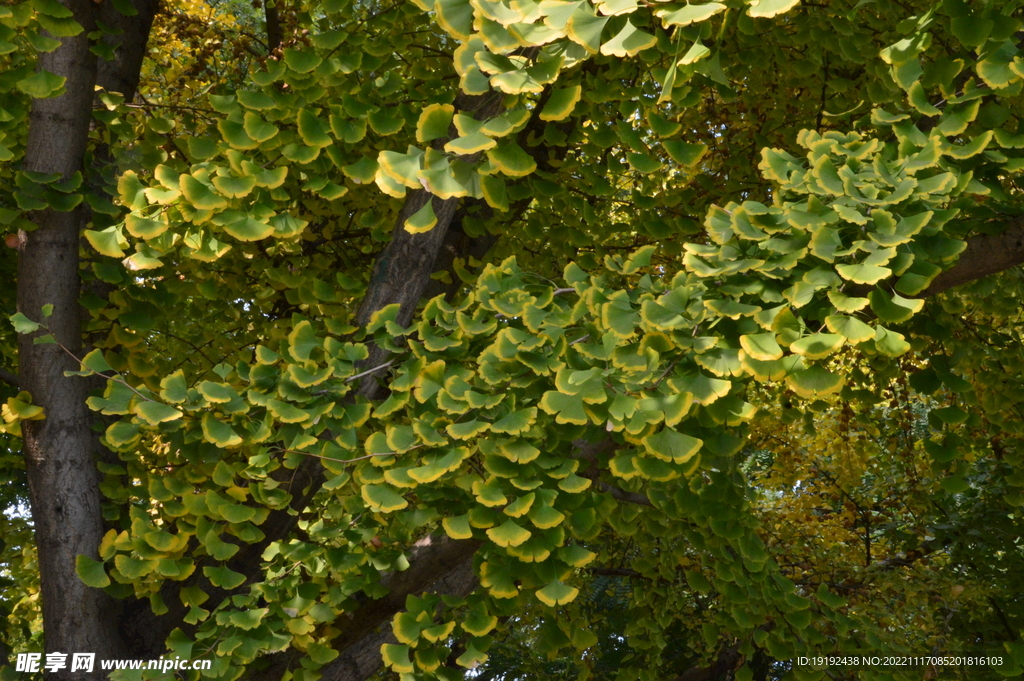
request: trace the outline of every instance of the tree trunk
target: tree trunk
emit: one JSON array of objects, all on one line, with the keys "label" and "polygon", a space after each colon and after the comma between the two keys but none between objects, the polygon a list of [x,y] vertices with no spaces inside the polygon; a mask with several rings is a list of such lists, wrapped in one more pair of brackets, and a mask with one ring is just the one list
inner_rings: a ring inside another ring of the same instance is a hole
[{"label": "tree trunk", "polygon": [[[115,657],[122,649],[114,633],[115,603],[105,594],[82,583],[75,571],[76,555],[95,556],[103,531],[91,414],[85,403],[87,385],[82,379],[64,376],[65,371],[78,369],[78,363],[55,344],[35,344],[30,336],[19,337],[19,383],[45,411],[45,420],[22,423],[24,447],[39,565],[46,652],[94,652],[99,657]],[[58,98],[34,100],[30,114],[25,169],[67,177],[81,170],[87,141],[96,75],[96,57],[89,52],[88,32],[95,30],[94,5],[90,0],[65,0],[65,4],[85,30],[77,36],[63,39],[59,49],[39,56],[39,67],[66,78],[66,92]],[[53,315],[46,321],[55,338],[74,354],[81,350],[81,313],[79,305],[79,229],[82,217],[79,211],[59,212],[47,209],[28,215],[39,228],[20,235],[17,298],[19,311],[39,321],[43,305],[53,304]],[[85,679],[89,674],[70,671],[70,665],[50,676],[59,679]]]},{"label": "tree trunk", "polygon": [[[24,447],[40,573],[46,652],[95,653],[98,658],[120,657],[127,652],[117,632],[118,605],[101,590],[87,587],[78,577],[74,565],[78,554],[94,558],[104,531],[96,465],[98,443],[92,429],[93,415],[85,404],[89,383],[78,377],[65,377],[64,371],[79,369],[77,362],[56,344],[35,344],[30,336],[19,337],[19,383],[45,411],[45,420],[22,423]],[[64,38],[59,49],[39,56],[39,67],[66,78],[64,94],[58,98],[34,100],[30,115],[25,170],[69,176],[82,170],[89,132],[95,83],[133,98],[156,6],[155,0],[137,0],[135,16],[125,18],[107,3],[100,8],[88,0],[64,0],[84,31],[77,36]],[[17,300],[20,312],[41,321],[41,307],[52,303],[54,312],[46,322],[54,336],[70,352],[80,356],[82,348],[79,266],[80,230],[89,220],[88,208],[69,212],[37,211],[28,216],[39,228],[21,234],[18,257]],[[99,65],[90,50],[88,33],[96,29],[96,11],[107,24],[123,29],[124,41],[113,60]],[[72,670],[68,667],[50,675],[57,679],[85,679],[89,674]]]}]

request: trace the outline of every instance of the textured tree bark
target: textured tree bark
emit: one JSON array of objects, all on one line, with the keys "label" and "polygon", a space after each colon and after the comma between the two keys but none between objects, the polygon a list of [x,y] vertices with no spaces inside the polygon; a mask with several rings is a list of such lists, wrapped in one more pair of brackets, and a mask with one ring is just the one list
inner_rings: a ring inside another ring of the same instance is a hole
[{"label": "textured tree bark", "polygon": [[967,247],[953,267],[939,274],[927,289],[914,297],[921,298],[937,294],[956,286],[966,283],[1024,264],[1024,219],[1018,217],[1012,221],[1010,225],[1003,233],[996,235],[980,235],[969,238]]},{"label": "textured tree bark", "polygon": [[[83,380],[65,377],[63,371],[78,369],[77,363],[55,344],[35,344],[30,336],[19,337],[19,383],[45,411],[45,420],[23,423],[23,440],[39,563],[46,651],[51,652],[94,652],[103,657],[117,656],[121,649],[114,626],[115,604],[105,593],[81,583],[74,568],[77,554],[94,557],[103,532],[91,415],[85,403],[87,385]],[[66,78],[66,92],[58,98],[35,100],[30,113],[25,169],[67,177],[81,170],[88,136],[96,73],[96,57],[89,52],[88,32],[95,30],[94,3],[89,0],[64,0],[85,31],[74,37],[64,38],[58,50],[39,55],[39,67]],[[39,321],[43,304],[53,304],[53,313],[47,322],[55,338],[73,353],[81,348],[81,325],[79,301],[79,229],[82,217],[78,211],[58,212],[47,209],[29,214],[38,229],[20,235],[17,299],[19,311]],[[81,671],[71,673],[70,666],[49,676],[55,679],[84,679],[89,675]]]},{"label": "textured tree bark", "polygon": [[158,4],[157,0],[133,0],[132,4],[137,13],[132,16],[124,16],[109,2],[100,5],[100,20],[107,25],[124,32],[121,35],[110,39],[119,42],[113,59],[109,61],[99,60],[97,67],[97,85],[108,91],[121,93],[129,103],[135,98],[140,78],[142,62],[146,54],[150,32]]},{"label": "textured tree bark", "polygon": [[[24,445],[40,570],[46,651],[51,652],[95,652],[99,658],[122,657],[126,650],[117,630],[118,606],[105,592],[85,586],[75,572],[75,556],[83,554],[94,558],[104,530],[100,506],[99,476],[95,463],[99,446],[91,428],[93,416],[84,402],[90,385],[79,377],[65,377],[63,371],[77,369],[77,362],[56,345],[36,345],[30,337],[19,338],[19,382],[46,411],[46,420],[23,423]],[[39,55],[39,67],[66,78],[66,93],[57,98],[34,101],[30,114],[25,169],[68,176],[83,170],[95,85],[134,96],[157,1],[135,0],[136,15],[125,18],[106,2],[101,8],[88,0],[66,0],[65,4],[85,30],[79,36],[64,38],[56,51]],[[18,258],[18,309],[33,319],[40,319],[42,305],[53,304],[53,315],[46,321],[55,337],[70,351],[79,355],[82,345],[79,267],[80,229],[88,220],[88,212],[81,209],[69,212],[37,211],[29,217],[39,228],[21,235]],[[125,31],[114,60],[100,64],[89,50],[88,33],[96,28],[96,12],[105,23]],[[56,679],[83,679],[90,675],[67,668],[49,676]]]}]

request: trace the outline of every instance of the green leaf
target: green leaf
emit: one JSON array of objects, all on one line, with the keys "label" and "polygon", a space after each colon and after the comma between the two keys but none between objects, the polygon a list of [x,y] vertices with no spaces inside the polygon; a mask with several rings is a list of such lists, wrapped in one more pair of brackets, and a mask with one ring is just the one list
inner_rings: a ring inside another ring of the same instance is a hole
[{"label": "green leaf", "polygon": [[313,350],[321,346],[321,341],[315,335],[312,325],[307,320],[303,320],[296,324],[291,332],[288,336],[288,344],[289,351],[293,358],[297,361],[303,362],[309,360]]},{"label": "green leaf", "polygon": [[810,398],[820,398],[834,393],[841,389],[845,381],[845,377],[829,371],[819,365],[815,365],[807,369],[790,374],[786,380],[789,387],[801,397]]},{"label": "green leaf", "polygon": [[181,190],[187,200],[197,209],[217,210],[226,207],[227,203],[224,198],[214,193],[210,186],[187,174],[181,174],[179,181]]},{"label": "green leaf", "polygon": [[453,539],[468,539],[472,537],[473,533],[469,521],[469,516],[467,514],[459,516],[442,519],[443,527],[447,535]]},{"label": "green leaf", "polygon": [[547,102],[542,109],[539,115],[541,120],[550,121],[560,121],[569,117],[582,96],[582,86],[577,85],[566,88],[561,88],[553,90]]},{"label": "green leaf", "polygon": [[796,6],[800,0],[752,0],[749,8],[747,12],[748,16],[759,18],[771,18],[783,13],[787,12]]},{"label": "green leaf", "polygon": [[248,195],[252,191],[256,184],[256,180],[255,176],[238,177],[227,177],[217,176],[212,179],[213,186],[223,195],[230,198],[241,198]]},{"label": "green leaf", "polygon": [[26,334],[33,333],[42,326],[38,323],[31,320],[21,312],[18,312],[8,317],[14,327],[16,332],[20,334]]},{"label": "green leaf", "polygon": [[800,339],[790,345],[790,350],[809,359],[818,359],[826,357],[834,352],[844,344],[846,339],[842,335],[836,334],[817,333]]},{"label": "green leaf", "polygon": [[861,263],[856,264],[842,264],[836,266],[836,271],[845,279],[858,284],[865,284],[872,285],[890,276],[892,272],[889,268]]},{"label": "green leaf", "polygon": [[148,240],[160,236],[169,228],[169,224],[165,221],[161,220],[154,220],[138,216],[134,214],[129,214],[125,220],[125,226],[129,233],[134,237]]},{"label": "green leaf", "polygon": [[84,356],[81,361],[83,368],[96,373],[100,373],[112,371],[112,367],[107,362],[102,351],[98,348],[91,351]]},{"label": "green leaf", "polygon": [[123,554],[118,554],[114,560],[116,569],[125,577],[130,580],[135,580],[153,572],[156,566],[156,561],[152,560],[142,560]]},{"label": "green leaf", "polygon": [[490,428],[491,432],[515,435],[522,434],[528,430],[536,420],[537,411],[537,407],[531,407],[520,410],[508,414],[492,424]]},{"label": "green leaf", "polygon": [[555,416],[556,422],[580,425],[585,425],[589,423],[589,419],[584,410],[582,397],[575,395],[569,395],[554,391],[546,391],[543,396],[538,406],[547,413]]},{"label": "green leaf", "polygon": [[459,155],[467,155],[490,149],[496,146],[497,142],[481,132],[476,132],[469,135],[460,137],[445,144],[444,148],[447,152]]},{"label": "green leaf", "polygon": [[97,561],[84,555],[77,555],[75,563],[76,573],[81,580],[88,586],[96,588],[103,588],[109,586],[111,581],[105,570],[103,562]]},{"label": "green leaf", "polygon": [[245,576],[226,567],[220,566],[216,567],[208,566],[203,568],[203,572],[213,586],[220,588],[231,590],[241,586],[245,581]]},{"label": "green leaf", "polygon": [[[403,645],[386,643],[381,645],[380,651],[382,658],[384,664],[392,669],[395,673],[402,674],[409,674],[413,672],[414,668],[410,658],[410,649],[408,645]],[[443,0],[438,0],[439,3]]]},{"label": "green leaf", "polygon": [[422,144],[438,138],[447,137],[454,113],[454,107],[449,104],[431,104],[424,108],[420,114],[416,129],[416,140]]},{"label": "green leaf", "polygon": [[237,219],[226,223],[223,226],[224,231],[231,236],[240,241],[257,241],[268,237],[276,231],[272,224],[260,222],[249,215],[244,215]]},{"label": "green leaf", "polygon": [[84,230],[84,235],[89,243],[96,251],[105,256],[118,258],[122,258],[124,254],[123,248],[127,246],[127,242],[116,227],[110,227],[101,231],[88,230]]},{"label": "green leaf", "polygon": [[716,14],[726,9],[726,5],[716,2],[710,2],[702,4],[687,4],[681,9],[672,11],[668,10],[658,10],[654,13],[660,17],[665,28],[673,26],[686,26],[693,23],[705,21]]},{"label": "green leaf", "polygon": [[270,610],[267,608],[254,609],[232,612],[228,617],[229,624],[244,630],[251,630],[259,626],[263,619]]},{"label": "green leaf", "polygon": [[604,27],[609,21],[609,17],[601,17],[595,14],[588,2],[576,8],[566,25],[566,33],[569,39],[584,47],[591,54],[597,53],[601,46],[601,38]]},{"label": "green leaf", "polygon": [[851,343],[856,344],[874,338],[876,332],[872,327],[856,318],[843,315],[832,315],[825,318],[826,325],[833,333],[841,336]]},{"label": "green leaf", "polygon": [[55,18],[68,18],[73,17],[73,12],[57,0],[32,0],[32,5],[38,13]]},{"label": "green leaf", "polygon": [[875,347],[880,353],[890,357],[897,357],[909,351],[911,347],[902,334],[887,329],[881,326],[876,326]]},{"label": "green leaf", "polygon": [[390,486],[373,484],[362,485],[361,492],[362,498],[368,505],[371,511],[379,513],[388,513],[406,508],[409,502],[405,499]]},{"label": "green leaf", "polygon": [[523,149],[513,142],[505,142],[486,152],[488,158],[495,167],[502,173],[511,177],[521,177],[531,174],[536,168],[536,162]]},{"label": "green leaf", "polygon": [[205,440],[222,448],[233,448],[239,446],[242,442],[242,438],[227,424],[214,417],[212,413],[208,412],[203,415],[202,422],[202,429]]},{"label": "green leaf", "polygon": [[331,145],[333,141],[329,133],[329,126],[325,123],[308,108],[303,108],[298,112],[297,119],[299,136],[305,144],[311,147],[321,148]]},{"label": "green leaf", "polygon": [[283,52],[284,60],[285,64],[292,70],[300,74],[309,73],[322,63],[322,59],[313,52],[294,49],[292,48],[286,48]]},{"label": "green leaf", "polygon": [[531,537],[531,532],[520,526],[510,519],[506,521],[501,525],[487,530],[488,537],[497,545],[503,547],[512,547],[519,546]]},{"label": "green leaf", "polygon": [[765,361],[778,359],[782,357],[783,351],[776,341],[774,333],[764,333],[740,336],[740,342],[741,346],[746,353],[755,360]]},{"label": "green leaf", "polygon": [[657,42],[657,37],[635,27],[631,21],[628,21],[615,37],[601,45],[600,54],[621,57],[631,57],[643,50],[653,47]]},{"label": "green leaf", "polygon": [[537,598],[542,602],[551,607],[568,604],[576,598],[579,592],[576,588],[567,585],[559,581],[555,581],[536,591]]},{"label": "green leaf", "polygon": [[134,407],[134,413],[150,425],[157,425],[161,423],[176,420],[182,418],[183,413],[173,407],[158,402],[150,401],[141,401]]},{"label": "green leaf", "polygon": [[904,298],[896,294],[889,294],[876,289],[869,294],[871,308],[881,321],[888,323],[900,323],[909,319],[923,308],[925,300]]},{"label": "green leaf", "polygon": [[65,77],[59,76],[44,70],[40,70],[30,76],[18,81],[16,85],[19,90],[33,98],[40,99],[60,96],[64,91]]},{"label": "green leaf", "polygon": [[243,127],[244,131],[248,137],[258,144],[270,140],[278,134],[279,130],[276,126],[257,115],[251,112],[245,112],[243,119]]},{"label": "green leaf", "polygon": [[703,444],[702,440],[678,432],[670,428],[666,428],[644,439],[645,450],[653,456],[665,462],[680,464],[686,463],[698,452]]},{"label": "green leaf", "polygon": [[404,230],[410,233],[417,234],[427,232],[431,230],[437,223],[437,218],[434,212],[432,204],[433,200],[429,200],[420,209],[404,222]]}]

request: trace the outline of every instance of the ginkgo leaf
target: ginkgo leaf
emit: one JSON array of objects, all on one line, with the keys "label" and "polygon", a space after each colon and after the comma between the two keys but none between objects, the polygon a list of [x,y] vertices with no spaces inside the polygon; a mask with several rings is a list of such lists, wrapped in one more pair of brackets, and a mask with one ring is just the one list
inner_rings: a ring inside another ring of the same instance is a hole
[{"label": "ginkgo leaf", "polygon": [[148,400],[139,402],[134,408],[134,412],[146,422],[151,425],[157,425],[161,423],[179,419],[184,415],[181,411],[170,406],[157,402]]},{"label": "ginkgo leaf", "polygon": [[627,21],[624,27],[615,37],[601,45],[600,54],[622,57],[631,57],[643,50],[653,47],[657,42],[657,38],[653,35],[639,29],[634,26],[631,21]]},{"label": "ginkgo leaf", "polygon": [[761,18],[770,18],[786,12],[790,10],[798,4],[800,0],[752,0],[749,7],[747,14],[752,17]]},{"label": "ginkgo leaf", "polygon": [[754,334],[744,335],[740,337],[740,343],[743,349],[748,355],[757,360],[764,361],[779,359],[784,354],[781,348],[778,344],[773,333],[766,333],[762,334]]},{"label": "ginkgo leaf", "polygon": [[191,175],[186,174],[182,174],[179,179],[181,190],[187,200],[197,209],[203,209],[216,210],[226,207],[227,203],[223,197],[213,192],[210,186],[200,181]]},{"label": "ginkgo leaf", "polygon": [[245,112],[243,119],[243,128],[247,136],[258,144],[269,140],[273,138],[278,134],[279,130],[275,125],[265,120],[261,117],[251,112]]},{"label": "ginkgo leaf", "polygon": [[518,546],[523,543],[531,537],[531,532],[522,527],[510,519],[506,521],[501,525],[487,530],[487,536],[496,544],[503,547]]},{"label": "ginkgo leaf", "polygon": [[104,568],[104,563],[95,560],[83,555],[77,555],[75,563],[76,573],[83,582],[90,587],[99,588],[103,588],[109,586],[111,581]]},{"label": "ginkgo leaf", "polygon": [[222,195],[233,198],[240,198],[249,194],[255,186],[256,182],[255,176],[238,177],[225,177],[217,176],[212,179],[213,185]]},{"label": "ginkgo leaf", "polygon": [[567,585],[561,582],[556,581],[549,584],[535,592],[539,600],[551,607],[568,604],[576,598],[579,592],[576,588]]},{"label": "ginkgo leaf", "polygon": [[571,114],[582,95],[582,86],[577,85],[566,88],[561,88],[553,90],[548,100],[542,109],[539,115],[541,120],[550,121],[560,121],[566,119]]},{"label": "ginkgo leaf", "polygon": [[827,327],[835,334],[838,334],[844,337],[848,342],[856,344],[871,339],[875,337],[875,329],[865,323],[854,317],[842,315],[831,315],[825,319]]},{"label": "ginkgo leaf", "polygon": [[809,359],[817,359],[826,357],[834,352],[845,343],[846,339],[842,335],[834,334],[817,333],[805,337],[798,340],[790,345],[790,350]]},{"label": "ginkgo leaf", "polygon": [[169,228],[169,224],[163,220],[155,220],[141,217],[134,214],[129,214],[125,220],[125,226],[129,233],[137,238],[150,239],[160,236]]},{"label": "ginkgo leaf", "polygon": [[845,377],[830,371],[819,365],[815,365],[802,371],[795,372],[787,377],[786,381],[788,386],[801,397],[812,398],[820,398],[834,393],[841,389],[845,382]]},{"label": "ginkgo leaf", "polygon": [[328,125],[308,108],[302,108],[298,113],[297,117],[298,131],[303,143],[311,147],[326,147],[334,142],[330,135]]},{"label": "ginkgo leaf", "polygon": [[469,135],[460,137],[447,143],[444,148],[448,152],[460,155],[467,155],[493,148],[498,142],[480,132],[476,132]]},{"label": "ginkgo leaf", "polygon": [[663,461],[680,464],[686,463],[699,451],[703,441],[670,428],[666,428],[646,438],[644,442],[646,451],[653,456]]},{"label": "ginkgo leaf", "polygon": [[700,4],[688,4],[679,10],[657,10],[656,15],[660,17],[665,28],[673,26],[684,26],[694,23],[704,21],[727,8],[725,4],[715,2]]},{"label": "ginkgo leaf", "polygon": [[404,222],[404,230],[410,233],[417,234],[427,232],[431,230],[437,223],[437,218],[433,209],[432,201],[428,200],[421,208]]},{"label": "ginkgo leaf", "polygon": [[385,485],[375,485],[363,485],[361,489],[361,494],[363,499],[374,512],[388,513],[406,508],[409,502],[393,489]]},{"label": "ginkgo leaf", "polygon": [[454,107],[449,104],[431,104],[424,108],[419,117],[416,129],[416,140],[422,144],[438,138],[447,136],[454,113]]}]

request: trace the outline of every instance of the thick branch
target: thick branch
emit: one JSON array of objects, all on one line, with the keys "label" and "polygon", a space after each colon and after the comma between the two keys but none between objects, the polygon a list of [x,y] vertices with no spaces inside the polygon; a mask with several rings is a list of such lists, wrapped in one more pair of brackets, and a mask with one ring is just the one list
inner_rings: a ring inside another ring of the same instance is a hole
[{"label": "thick branch", "polygon": [[0,368],[0,381],[4,382],[17,389],[20,385],[19,379],[16,373]]},{"label": "thick branch", "polygon": [[264,0],[267,41],[267,47],[270,52],[274,52],[281,44],[283,35],[281,26],[278,6],[276,0]]},{"label": "thick branch", "polygon": [[970,238],[966,249],[960,256],[956,265],[938,275],[929,287],[915,297],[921,298],[934,295],[956,286],[1024,264],[1024,218],[1017,217],[1003,233],[996,235],[981,235]]},{"label": "thick branch", "polygon": [[[91,414],[85,403],[87,388],[83,381],[65,376],[64,372],[79,367],[57,344],[34,344],[32,338],[24,334],[18,338],[19,383],[46,412],[46,419],[23,424],[23,443],[39,566],[46,652],[89,651],[102,658],[122,657],[123,648],[116,634],[114,602],[106,593],[84,585],[75,572],[77,555],[95,556],[104,531]],[[95,28],[96,5],[89,0],[65,0],[64,4],[84,30],[80,35],[64,38],[56,50],[39,54],[38,68],[66,78],[64,95],[31,101],[24,169],[68,177],[82,170],[89,129],[97,66],[88,37]],[[17,285],[17,309],[36,319],[44,305],[53,305],[48,328],[62,346],[78,353],[82,337],[79,268],[79,229],[81,210],[62,212],[46,209],[28,214],[39,229],[19,233]],[[86,679],[87,673],[65,669],[49,676],[56,680]]]}]

